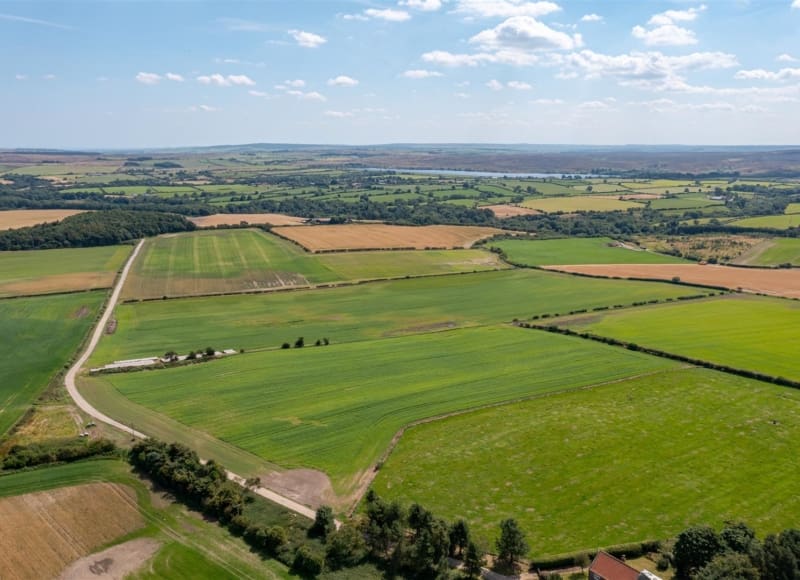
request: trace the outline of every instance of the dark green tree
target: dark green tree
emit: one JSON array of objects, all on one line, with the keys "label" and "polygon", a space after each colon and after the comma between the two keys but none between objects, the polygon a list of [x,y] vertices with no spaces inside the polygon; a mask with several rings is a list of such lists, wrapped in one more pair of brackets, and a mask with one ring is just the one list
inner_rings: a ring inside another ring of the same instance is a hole
[{"label": "dark green tree", "polygon": [[758,569],[753,565],[749,557],[744,554],[735,552],[726,552],[726,553],[716,555],[709,563],[693,575],[693,580],[760,580],[761,576]]},{"label": "dark green tree", "polygon": [[316,510],[315,520],[308,532],[310,536],[315,537],[327,538],[329,534],[335,531],[335,520],[332,508],[329,506],[322,506]]},{"label": "dark green tree", "polygon": [[690,578],[692,573],[707,565],[714,557],[723,551],[723,546],[717,533],[711,528],[707,526],[695,526],[681,532],[676,540],[673,552],[677,576],[684,579]]},{"label": "dark green tree", "polygon": [[470,541],[468,544],[464,553],[464,571],[468,578],[479,578],[481,574],[481,569],[486,563],[484,558],[482,552],[474,542]]},{"label": "dark green tree", "polygon": [[525,556],[529,550],[524,534],[519,527],[517,522],[512,517],[501,522],[500,527],[501,533],[496,542],[496,548],[500,562],[513,568],[521,558]]},{"label": "dark green tree", "polygon": [[344,524],[336,531],[328,537],[326,549],[326,562],[329,568],[336,570],[342,568],[354,567],[358,565],[365,559],[367,552],[367,547],[363,535],[360,530],[351,524]]},{"label": "dark green tree", "polygon": [[470,534],[468,524],[462,519],[460,519],[452,524],[449,531],[450,549],[450,556],[462,556],[464,550],[470,542]]}]

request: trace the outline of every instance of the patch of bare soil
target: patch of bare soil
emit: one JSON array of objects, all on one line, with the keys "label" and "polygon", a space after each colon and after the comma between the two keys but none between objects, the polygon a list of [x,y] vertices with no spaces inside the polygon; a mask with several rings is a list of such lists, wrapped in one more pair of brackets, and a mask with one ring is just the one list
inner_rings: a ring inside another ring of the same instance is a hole
[{"label": "patch of bare soil", "polygon": [[200,227],[211,227],[219,225],[238,225],[244,222],[247,224],[267,224],[275,226],[282,226],[301,225],[305,223],[305,218],[296,217],[283,214],[266,213],[264,214],[216,214],[208,216],[194,217],[188,219]]},{"label": "patch of bare soil", "polygon": [[80,319],[84,318],[89,314],[90,310],[87,306],[83,305],[70,316],[74,319]]},{"label": "patch of bare soil", "polygon": [[496,205],[483,206],[479,209],[487,209],[492,211],[496,217],[500,219],[524,215],[537,215],[543,213],[537,210],[514,205],[504,204]]},{"label": "patch of bare soil", "polygon": [[118,321],[114,318],[110,318],[106,326],[105,333],[106,335],[110,335],[114,334],[116,330],[118,325]]},{"label": "patch of bare soil", "polygon": [[122,580],[128,575],[140,569],[158,550],[161,543],[148,537],[129,541],[83,558],[72,564],[59,576],[59,580],[83,580],[93,578],[100,578],[104,580]]},{"label": "patch of bare soil", "polygon": [[273,472],[261,477],[262,485],[282,495],[300,503],[307,505],[315,509],[323,505],[336,505],[338,501],[328,476],[322,472],[310,469],[297,469],[280,472]]},{"label": "patch of bare soil", "polygon": [[7,282],[0,281],[0,294],[13,295],[43,294],[81,290],[109,288],[113,285],[114,274],[109,272],[95,272],[91,273],[75,273],[51,275],[36,279]]}]

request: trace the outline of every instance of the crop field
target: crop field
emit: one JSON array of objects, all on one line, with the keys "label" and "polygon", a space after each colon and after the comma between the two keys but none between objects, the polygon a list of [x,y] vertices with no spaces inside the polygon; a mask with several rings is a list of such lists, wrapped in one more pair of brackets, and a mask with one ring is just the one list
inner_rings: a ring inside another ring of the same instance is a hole
[{"label": "crop field", "polygon": [[276,226],[301,225],[305,222],[305,218],[302,218],[280,214],[217,214],[213,215],[189,218],[200,227],[211,227],[221,225],[237,225],[243,222],[250,224],[270,224]]},{"label": "crop field", "polygon": [[581,387],[674,366],[673,362],[578,339],[507,327],[491,327],[436,333],[370,342],[242,355],[206,364],[154,372],[107,375],[91,380],[102,381],[135,403],[159,412],[286,467],[313,467],[327,472],[339,492],[349,492],[358,474],[376,461],[398,430],[412,421],[482,405],[566,389]]},{"label": "crop field", "polygon": [[336,250],[369,249],[386,249],[465,248],[482,239],[490,237],[502,231],[493,228],[476,226],[403,226],[375,224],[342,225],[274,228],[273,232],[296,242],[312,252]]},{"label": "crop field", "polygon": [[502,249],[510,261],[517,264],[532,265],[585,264],[665,263],[686,263],[681,258],[653,252],[626,248],[610,238],[568,238],[564,239],[540,240],[499,240],[491,243],[491,245]]},{"label": "crop field", "polygon": [[789,204],[788,204],[784,212],[786,214],[796,214],[800,213],[800,203],[791,203]]},{"label": "crop field", "polygon": [[87,290],[111,287],[117,273],[132,250],[132,246],[108,246],[92,248],[41,250],[10,252],[0,252],[0,297],[19,295],[39,294]]},{"label": "crop field", "polygon": [[562,265],[548,267],[567,272],[572,272],[600,276],[661,280],[670,280],[676,277],[687,283],[719,287],[742,291],[794,298],[800,298],[800,271],[792,269],[766,269],[738,268],[726,266],[690,264],[635,264],[599,265]]},{"label": "crop field", "polygon": [[27,227],[48,222],[56,222],[75,214],[83,213],[84,210],[76,210],[57,209],[53,210],[10,210],[0,211],[0,230],[6,230]]},{"label": "crop field", "polygon": [[501,204],[499,205],[491,205],[483,206],[482,209],[487,209],[492,211],[496,217],[501,219],[504,218],[513,217],[523,215],[536,215],[542,212],[532,209],[514,205]]},{"label": "crop field", "polygon": [[759,266],[776,266],[784,264],[789,264],[796,265],[800,264],[800,240],[793,238],[773,238],[775,239],[766,240],[757,245],[737,259],[735,263]]},{"label": "crop field", "polygon": [[138,510],[135,492],[131,488],[108,483],[94,483],[0,499],[0,570],[16,572],[12,577],[54,578],[73,560],[90,554],[101,546],[144,526],[145,522]]},{"label": "crop field", "polygon": [[753,217],[736,220],[729,224],[733,226],[752,228],[766,228],[782,230],[794,227],[800,227],[800,214],[790,214],[786,215],[778,215]]},{"label": "crop field", "polygon": [[281,238],[254,230],[221,230],[162,236],[148,240],[143,254],[134,265],[123,294],[124,299],[136,299],[275,289],[323,283],[392,277],[417,276],[491,270],[506,267],[497,257],[483,250],[440,250],[309,254],[298,246]]},{"label": "crop field", "polygon": [[724,202],[719,200],[712,200],[703,194],[684,194],[674,197],[665,198],[649,201],[650,208],[655,210],[688,209],[701,208],[715,206],[724,206]]},{"label": "crop field", "polygon": [[797,329],[800,324],[800,303],[788,300],[747,296],[729,296],[686,303],[669,304],[561,319],[555,321],[558,325],[630,342],[719,364],[800,380],[800,370],[796,358]]},{"label": "crop field", "polygon": [[0,376],[4,378],[0,384],[0,434],[4,434],[19,418],[46,387],[50,379],[71,357],[90,328],[105,296],[103,291],[42,297],[0,300],[0,318],[3,322],[3,349],[0,355]]},{"label": "crop field", "polygon": [[562,212],[568,213],[582,211],[619,211],[631,208],[641,208],[644,206],[639,203],[619,200],[606,197],[582,195],[584,196],[559,197],[532,199],[528,199],[523,202],[521,206],[547,213]]},{"label": "crop field", "polygon": [[532,270],[503,271],[380,282],[335,288],[239,296],[209,297],[125,304],[117,307],[115,314],[118,324],[114,334],[103,337],[90,363],[93,367],[116,360],[158,355],[173,349],[180,352],[212,345],[216,348],[276,348],[301,336],[310,342],[325,337],[335,344],[460,327],[482,325],[545,314],[565,314],[574,310],[693,295],[704,291],[670,284],[584,278]]},{"label": "crop field", "polygon": [[797,466],[797,441],[800,436],[800,392],[702,369],[670,370],[622,382],[484,410],[418,426],[407,431],[378,474],[373,487],[386,498],[418,502],[445,519],[466,518],[473,532],[493,539],[500,519],[514,516],[527,534],[533,556],[555,555],[623,543],[673,537],[690,525],[705,524],[719,528],[727,520],[746,521],[765,535],[795,525],[800,508],[800,498],[793,489]]}]

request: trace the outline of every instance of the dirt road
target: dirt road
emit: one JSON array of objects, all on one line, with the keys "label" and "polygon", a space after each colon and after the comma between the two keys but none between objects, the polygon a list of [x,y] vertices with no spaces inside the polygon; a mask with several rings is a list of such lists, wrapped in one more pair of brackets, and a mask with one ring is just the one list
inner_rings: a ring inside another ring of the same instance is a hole
[{"label": "dirt road", "polygon": [[[79,393],[76,383],[76,377],[83,366],[90,357],[104,333],[110,317],[114,310],[131,267],[144,244],[142,239],[132,253],[125,265],[117,280],[104,312],[94,329],[90,339],[84,351],[67,372],[65,376],[65,386],[76,405],[84,412],[97,420],[126,432],[139,439],[146,439],[147,435],[107,416],[95,408]],[[254,493],[299,514],[311,519],[315,519],[315,511],[307,507],[266,488],[258,487],[253,489]],[[243,486],[246,479],[232,472],[227,472],[227,477]]]}]

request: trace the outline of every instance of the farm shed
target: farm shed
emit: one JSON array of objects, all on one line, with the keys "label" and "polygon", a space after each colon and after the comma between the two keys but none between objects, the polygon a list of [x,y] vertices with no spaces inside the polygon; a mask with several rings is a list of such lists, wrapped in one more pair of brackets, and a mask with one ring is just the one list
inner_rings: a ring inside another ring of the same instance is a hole
[{"label": "farm shed", "polygon": [[658,577],[647,571],[639,571],[607,553],[600,550],[595,557],[589,569],[589,580],[660,580]]}]

